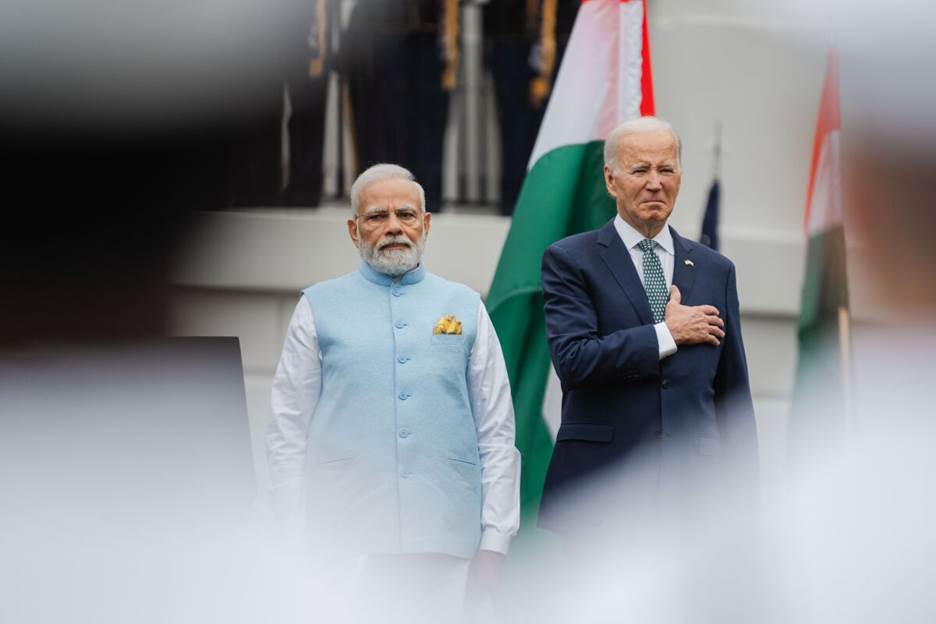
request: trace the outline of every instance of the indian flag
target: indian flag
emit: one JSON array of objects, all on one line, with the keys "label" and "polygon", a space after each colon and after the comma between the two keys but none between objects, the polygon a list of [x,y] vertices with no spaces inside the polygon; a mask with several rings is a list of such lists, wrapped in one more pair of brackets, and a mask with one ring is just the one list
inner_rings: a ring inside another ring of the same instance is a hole
[{"label": "indian flag", "polygon": [[546,342],[540,264],[545,248],[567,235],[600,227],[615,214],[614,202],[607,194],[602,177],[604,137],[620,122],[654,112],[646,6],[646,0],[584,0],[580,7],[533,152],[508,235],[486,304],[502,344],[510,378],[517,421],[517,445],[523,457],[521,492],[525,521],[534,520],[559,420],[558,401],[550,400],[544,415],[544,395],[559,396]]},{"label": "indian flag", "polygon": [[847,284],[845,239],[840,182],[840,110],[837,63],[834,53],[830,53],[820,104],[813,147],[804,220],[806,241],[806,267],[803,285],[799,326],[799,353],[794,395],[793,440],[797,452],[814,443],[825,445],[846,430],[850,394],[848,293]]}]

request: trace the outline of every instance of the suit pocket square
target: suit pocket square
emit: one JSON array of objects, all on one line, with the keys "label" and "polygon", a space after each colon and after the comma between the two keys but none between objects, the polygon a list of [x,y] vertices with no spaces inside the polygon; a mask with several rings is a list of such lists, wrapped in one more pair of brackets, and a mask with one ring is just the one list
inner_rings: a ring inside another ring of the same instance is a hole
[{"label": "suit pocket square", "polygon": [[433,335],[462,335],[462,325],[455,315],[450,314],[442,317],[437,321],[433,329]]}]

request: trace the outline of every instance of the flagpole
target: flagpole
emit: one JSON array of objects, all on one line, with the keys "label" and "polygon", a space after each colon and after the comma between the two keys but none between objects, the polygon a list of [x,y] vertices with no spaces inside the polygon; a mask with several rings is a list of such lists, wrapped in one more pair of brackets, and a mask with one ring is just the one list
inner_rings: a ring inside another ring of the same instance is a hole
[{"label": "flagpole", "polygon": [[702,221],[702,226],[699,241],[703,244],[717,251],[719,246],[718,229],[720,194],[720,182],[722,147],[722,126],[721,121],[716,121],[714,129],[714,139],[711,145],[713,157],[713,176]]},{"label": "flagpole", "polygon": [[853,434],[857,426],[854,410],[852,381],[850,327],[850,316],[847,306],[840,305],[837,310],[837,318],[839,345],[840,369],[844,410],[846,421],[846,425]]},{"label": "flagpole", "polygon": [[716,180],[720,180],[722,153],[722,125],[721,121],[716,121],[715,126],[715,138],[713,151],[714,155],[714,168],[713,175]]}]

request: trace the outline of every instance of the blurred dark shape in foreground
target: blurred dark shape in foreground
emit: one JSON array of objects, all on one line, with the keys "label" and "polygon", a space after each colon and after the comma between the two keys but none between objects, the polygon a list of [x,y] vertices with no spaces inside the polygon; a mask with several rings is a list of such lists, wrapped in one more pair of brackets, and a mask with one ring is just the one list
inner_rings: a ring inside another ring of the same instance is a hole
[{"label": "blurred dark shape in foreground", "polygon": [[165,339],[171,267],[194,212],[229,206],[243,165],[233,149],[263,106],[260,84],[278,57],[274,26],[289,13],[269,4],[263,19],[246,19],[255,12],[248,2],[187,6],[171,1],[158,7],[85,2],[69,6],[13,1],[0,9],[0,169],[4,220],[0,233],[0,480],[0,549],[4,554],[0,582],[10,593],[0,610],[0,620],[26,622],[67,619],[77,622],[205,621],[224,612],[232,594],[246,583],[244,532],[255,491],[238,339]]},{"label": "blurred dark shape in foreground", "polygon": [[110,128],[46,128],[32,132],[22,126],[3,132],[0,165],[10,181],[2,190],[7,208],[7,222],[0,237],[0,277],[5,293],[5,305],[0,308],[0,346],[15,347],[33,343],[55,344],[64,341],[98,342],[159,335],[165,330],[168,279],[172,257],[195,210],[223,207],[225,166],[217,145],[219,135],[203,128],[158,128],[136,133]]},{"label": "blurred dark shape in foreground", "polygon": [[5,219],[0,236],[0,282],[5,292],[0,310],[0,348],[32,343],[97,342],[160,335],[165,329],[166,285],[173,257],[194,211],[222,209],[278,179],[279,171],[254,171],[265,159],[251,146],[266,119],[271,100],[282,103],[283,42],[300,4],[294,0],[261,3],[255,0],[193,5],[174,0],[154,6],[149,3],[84,2],[62,6],[50,0],[12,0],[0,9],[0,145],[0,189]]}]

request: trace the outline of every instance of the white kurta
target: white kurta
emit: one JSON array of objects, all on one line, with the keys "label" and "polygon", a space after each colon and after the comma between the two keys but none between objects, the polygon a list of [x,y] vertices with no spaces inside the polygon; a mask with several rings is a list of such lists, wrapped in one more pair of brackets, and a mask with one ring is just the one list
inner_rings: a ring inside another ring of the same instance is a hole
[{"label": "white kurta", "polygon": [[[480,549],[506,553],[511,539],[519,529],[520,456],[515,446],[515,422],[508,377],[499,341],[484,306],[479,305],[477,335],[470,352],[468,382],[471,404],[477,431],[481,469],[482,503]],[[299,516],[308,426],[321,394],[322,366],[314,318],[308,301],[304,296],[297,305],[289,325],[282,353],[273,382],[272,401],[273,416],[267,435],[268,456],[274,499],[281,513]]]}]

